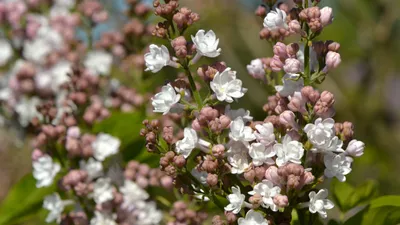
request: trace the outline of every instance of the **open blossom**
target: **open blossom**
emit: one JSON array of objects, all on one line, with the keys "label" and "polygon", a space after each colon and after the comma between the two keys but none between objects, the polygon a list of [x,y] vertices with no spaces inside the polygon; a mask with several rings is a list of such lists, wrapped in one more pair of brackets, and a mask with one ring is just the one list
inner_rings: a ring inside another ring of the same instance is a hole
[{"label": "open blossom", "polygon": [[18,115],[18,119],[21,126],[26,127],[29,125],[32,119],[37,118],[40,120],[42,119],[42,114],[41,114],[37,111],[37,107],[41,102],[41,100],[37,97],[32,97],[30,98],[26,97],[22,97],[17,103],[15,107],[15,111],[16,111]]},{"label": "open blossom", "polygon": [[328,152],[328,153],[324,155],[324,162],[325,166],[324,175],[329,178],[335,177],[340,181],[345,183],[346,179],[345,175],[349,174],[351,171],[351,161],[348,157],[347,158],[345,153],[337,154],[330,152]]},{"label": "open blossom", "polygon": [[228,154],[227,158],[230,165],[232,166],[231,171],[232,174],[240,174],[244,172],[245,170],[249,168],[250,164],[248,158],[248,150],[246,146],[241,142],[233,142],[230,147],[227,153],[229,153]]},{"label": "open blossom", "polygon": [[256,136],[257,141],[265,145],[265,146],[269,146],[275,143],[275,139],[274,128],[272,124],[273,123],[268,122],[267,123],[261,124],[257,124],[255,127],[257,131],[253,134]]},{"label": "open blossom", "polygon": [[113,187],[111,183],[111,179],[109,178],[98,178],[94,184],[93,195],[94,200],[96,203],[97,204],[101,204],[111,200],[114,198],[113,193]]},{"label": "open blossom", "polygon": [[87,161],[87,162],[83,160],[80,161],[80,167],[81,169],[86,171],[88,175],[88,180],[92,180],[99,177],[103,175],[103,166],[101,162],[97,161],[93,158],[89,158]]},{"label": "open blossom", "polygon": [[94,152],[94,158],[99,161],[103,161],[108,157],[117,153],[118,153],[119,149],[121,143],[119,139],[112,136],[108,134],[102,133],[101,133],[97,135],[96,140],[92,143],[92,147]]},{"label": "open blossom", "polygon": [[225,207],[223,208],[227,211],[231,211],[235,214],[237,214],[241,211],[243,204],[244,206],[245,195],[240,193],[242,192],[238,186],[235,187],[232,187],[232,194],[229,194],[227,197],[229,204]]},{"label": "open blossom", "polygon": [[140,201],[136,204],[136,208],[134,209],[134,213],[137,214],[137,221],[140,221],[140,224],[145,225],[153,225],[160,224],[163,218],[163,214],[162,211],[161,211],[156,208],[156,203],[154,202]]},{"label": "open blossom", "polygon": [[219,41],[216,37],[215,33],[211,30],[206,33],[205,32],[204,30],[199,30],[196,34],[195,36],[191,36],[193,42],[196,47],[196,52],[202,56],[204,56],[214,58],[220,55],[221,50],[222,49],[218,48]]},{"label": "open blossom", "polygon": [[176,142],[176,151],[177,153],[182,155],[186,158],[190,155],[191,151],[195,148],[197,143],[198,143],[198,139],[197,134],[195,130],[191,128],[185,128],[184,131],[184,137],[183,139]]},{"label": "open blossom", "polygon": [[51,223],[55,221],[58,223],[62,222],[61,221],[61,215],[64,210],[65,206],[73,202],[68,201],[63,201],[60,197],[58,193],[54,193],[50,195],[49,195],[44,198],[43,204],[43,208],[49,211],[50,211],[45,220],[47,223]]},{"label": "open blossom", "polygon": [[225,101],[229,103],[232,103],[234,98],[237,99],[237,98],[241,98],[247,90],[248,89],[242,88],[242,81],[236,78],[236,71],[231,71],[231,68],[226,68],[222,73],[218,72],[214,75],[213,81],[210,82],[210,86],[216,95],[217,99],[222,102]]},{"label": "open blossom", "polygon": [[105,76],[109,75],[112,64],[113,59],[112,55],[104,51],[100,50],[93,50],[95,51],[88,52],[86,57],[83,63],[84,63],[85,68],[86,68],[94,75],[105,75]]},{"label": "open blossom", "polygon": [[260,143],[252,143],[249,149],[249,154],[252,159],[253,165],[256,166],[260,166],[264,164],[264,163],[269,164],[274,164],[274,160],[271,158],[276,155],[276,154],[272,146],[270,147],[264,147],[266,146]]},{"label": "open blossom", "polygon": [[251,61],[250,65],[247,65],[247,67],[248,73],[256,79],[261,79],[261,80],[265,79],[265,71],[262,60],[260,59],[255,59]]},{"label": "open blossom", "polygon": [[270,224],[268,222],[261,213],[257,212],[252,209],[246,213],[246,217],[244,218],[239,218],[238,221],[238,225],[266,225]]},{"label": "open blossom", "polygon": [[147,67],[145,71],[150,71],[154,73],[156,73],[162,69],[165,66],[169,65],[171,61],[169,52],[166,46],[162,45],[161,47],[156,46],[158,45],[151,44],[149,47],[149,52],[144,55],[144,59]]},{"label": "open blossom", "polygon": [[313,144],[313,148],[310,150],[316,151],[320,151],[325,152],[330,151],[343,152],[343,149],[341,149],[343,143],[335,134],[334,125],[334,121],[331,117],[323,120],[320,118],[316,119],[314,124],[307,124],[304,128],[304,130],[307,134],[309,141]]},{"label": "open blossom", "polygon": [[167,114],[175,104],[179,102],[181,95],[176,93],[174,89],[171,85],[172,84],[168,84],[164,86],[163,86],[161,90],[162,91],[158,93],[150,100],[152,100],[152,104],[154,108],[153,112],[158,112],[163,113],[163,115]]},{"label": "open blossom", "polygon": [[280,96],[285,97],[292,95],[296,92],[300,92],[304,85],[304,81],[303,78],[301,78],[299,74],[291,74],[287,73],[289,74],[285,74],[282,79],[283,85],[275,86],[276,91],[279,92]]},{"label": "open blossom", "polygon": [[285,135],[282,141],[282,144],[280,143],[275,144],[273,148],[276,152],[277,156],[276,163],[279,167],[287,163],[288,162],[296,163],[297,164],[301,164],[301,158],[303,157],[304,151],[302,143],[299,142],[291,139],[290,135]]},{"label": "open blossom", "polygon": [[139,201],[143,201],[149,198],[149,194],[138,185],[132,181],[130,180],[125,180],[124,182],[124,186],[120,187],[120,191],[123,195],[123,202],[122,207],[126,209],[133,209]]},{"label": "open blossom", "polygon": [[278,206],[274,204],[273,197],[280,193],[281,189],[277,186],[274,186],[272,182],[268,180],[263,180],[262,182],[255,185],[252,192],[251,190],[248,194],[253,195],[258,194],[262,196],[262,206],[265,208],[269,208],[273,211],[277,211],[278,210]]},{"label": "open blossom", "polygon": [[287,16],[285,11],[281,10],[278,8],[274,9],[276,10],[271,10],[267,15],[264,20],[264,21],[263,25],[271,31],[276,30],[280,28],[282,28],[286,29],[288,26],[286,22],[286,16]]},{"label": "open blossom", "polygon": [[90,221],[90,225],[117,225],[117,223],[115,220],[115,215],[104,212],[95,211],[95,215]]},{"label": "open blossom", "polygon": [[365,144],[361,141],[359,141],[354,139],[350,141],[346,149],[346,154],[351,156],[354,157],[359,157],[363,155],[364,153]]},{"label": "open blossom", "polygon": [[326,189],[322,189],[318,191],[318,193],[311,191],[309,194],[310,202],[308,203],[307,204],[311,213],[316,213],[317,211],[322,218],[326,218],[327,217],[327,213],[326,210],[331,209],[335,206],[334,205],[329,199],[325,199],[328,197],[328,192]]},{"label": "open blossom", "polygon": [[251,127],[245,125],[243,120],[242,117],[238,117],[233,121],[231,122],[230,129],[229,137],[233,140],[236,141],[241,141],[245,143],[246,143],[255,139],[256,138]]},{"label": "open blossom", "polygon": [[245,123],[253,120],[253,118],[254,117],[250,116],[250,111],[242,108],[236,109],[231,109],[230,104],[227,104],[225,107],[225,115],[229,117],[231,120],[235,120],[238,117],[242,117]]},{"label": "open blossom", "polygon": [[52,158],[48,155],[44,155],[34,162],[33,160],[33,175],[37,182],[36,181],[36,186],[37,188],[50,186],[53,182],[54,178],[61,168],[60,164],[56,163],[53,162]]},{"label": "open blossom", "polygon": [[9,42],[4,39],[0,39],[0,66],[2,66],[6,64],[11,58],[13,55],[13,50]]}]

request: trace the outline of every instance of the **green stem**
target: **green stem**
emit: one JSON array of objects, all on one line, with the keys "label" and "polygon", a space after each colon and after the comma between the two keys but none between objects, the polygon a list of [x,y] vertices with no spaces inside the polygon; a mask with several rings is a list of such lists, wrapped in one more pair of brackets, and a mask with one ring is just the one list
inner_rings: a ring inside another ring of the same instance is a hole
[{"label": "green stem", "polygon": [[203,105],[202,102],[202,100],[200,94],[197,89],[193,78],[191,74],[190,69],[186,67],[185,70],[186,74],[188,77],[191,89],[192,94],[198,106],[198,109],[201,109]]}]

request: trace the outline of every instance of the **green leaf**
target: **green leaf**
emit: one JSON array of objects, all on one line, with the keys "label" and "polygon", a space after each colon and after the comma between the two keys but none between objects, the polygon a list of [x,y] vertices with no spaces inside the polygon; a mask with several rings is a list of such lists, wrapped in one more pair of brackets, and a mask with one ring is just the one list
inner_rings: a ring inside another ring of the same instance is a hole
[{"label": "green leaf", "polygon": [[332,183],[332,189],[331,187],[333,199],[340,210],[344,213],[357,206],[361,205],[366,204],[377,195],[377,184],[375,181],[369,180],[364,183],[360,186],[356,188],[345,182],[340,182],[335,179]]},{"label": "green leaf", "polygon": [[37,214],[42,208],[42,202],[45,196],[50,194],[57,190],[55,185],[45,188],[36,188],[35,184],[36,181],[31,174],[25,176],[16,184],[12,188],[7,195],[6,200],[5,198],[0,207],[0,225],[11,225],[23,220],[28,217]]},{"label": "green leaf", "polygon": [[400,195],[389,195],[387,196],[383,196],[375,199],[371,201],[370,206],[372,208],[376,208],[384,206],[391,206],[400,207]]}]

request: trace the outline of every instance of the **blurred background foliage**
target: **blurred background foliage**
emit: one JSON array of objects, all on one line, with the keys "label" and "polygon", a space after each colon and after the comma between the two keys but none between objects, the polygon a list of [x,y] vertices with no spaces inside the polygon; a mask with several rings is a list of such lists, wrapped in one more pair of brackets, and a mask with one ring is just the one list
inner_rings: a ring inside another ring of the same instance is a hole
[{"label": "blurred background foliage", "polygon": [[[337,122],[350,121],[355,125],[355,138],[366,142],[365,155],[355,161],[352,172],[348,178],[350,184],[356,186],[369,179],[376,181],[364,184],[366,195],[400,195],[400,153],[400,1],[382,0],[322,0],[321,4],[334,8],[335,22],[326,28],[319,39],[338,41],[341,45],[342,64],[338,69],[330,73],[320,90],[328,90],[336,95],[335,107],[337,112],[335,118]],[[262,26],[262,19],[255,16],[253,12],[261,0],[180,0],[182,4],[201,14],[201,21],[189,30],[187,34],[192,34],[198,29],[213,29],[219,38],[222,51],[221,59],[238,72],[238,76],[249,90],[245,97],[238,102],[237,106],[249,109],[257,120],[263,120],[266,115],[262,110],[263,104],[267,102],[268,95],[265,86],[247,74],[246,66],[252,59],[272,56],[271,44],[258,38],[258,33]],[[0,133],[0,200],[13,193],[8,191],[11,186],[31,171],[30,142],[19,140],[16,134],[3,130]],[[115,115],[110,119],[95,127],[93,131],[105,131],[122,138],[124,145],[123,159],[136,158],[157,166],[157,159],[153,159],[141,150],[144,144],[137,135],[144,117],[142,113],[125,115]],[[125,19],[117,14],[125,6],[119,1],[103,0],[115,15],[110,23],[95,30],[99,34],[104,30],[117,29],[118,21]],[[164,83],[166,79],[173,79],[172,70],[166,70],[162,75],[145,74],[145,76],[157,76],[150,79],[149,92],[154,90],[156,86]],[[134,77],[141,71],[134,71],[130,74],[116,74],[125,84],[134,86]],[[29,196],[31,188],[26,187],[27,195],[11,200],[20,202],[19,208],[30,202],[23,199]],[[40,214],[29,219],[29,224],[44,224],[35,217],[44,217]],[[336,196],[335,203],[341,202],[346,195]],[[338,209],[349,210],[350,206],[340,205]],[[340,188],[348,190],[352,188],[339,186],[336,191],[341,193]],[[370,185],[374,186],[374,191],[371,191]],[[345,192],[349,197],[352,192]],[[206,64],[207,60],[203,59],[202,63]],[[153,42],[161,42],[155,38]]]}]

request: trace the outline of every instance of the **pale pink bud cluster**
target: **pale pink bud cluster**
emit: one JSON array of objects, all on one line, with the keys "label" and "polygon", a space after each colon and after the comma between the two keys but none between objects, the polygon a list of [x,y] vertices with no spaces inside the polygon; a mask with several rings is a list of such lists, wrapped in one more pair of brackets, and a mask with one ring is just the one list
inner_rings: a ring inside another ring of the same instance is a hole
[{"label": "pale pink bud cluster", "polygon": [[9,23],[14,29],[20,28],[20,22],[23,17],[27,11],[29,9],[28,8],[24,1],[20,0],[15,1],[1,2],[0,3],[0,22],[2,23],[3,21]]},{"label": "pale pink bud cluster", "polygon": [[199,14],[193,12],[189,9],[185,7],[183,7],[173,16],[173,20],[177,25],[180,30],[186,29],[186,28],[196,22],[200,19]]},{"label": "pale pink bud cluster", "polygon": [[112,94],[111,92],[111,97],[110,99],[112,108],[118,108],[123,112],[130,112],[134,110],[134,109],[143,105],[146,100],[143,96],[138,93],[135,89],[130,88],[123,86],[119,86]]},{"label": "pale pink bud cluster", "polygon": [[201,131],[206,128],[208,128],[212,131],[217,134],[221,133],[223,130],[228,128],[231,122],[231,120],[228,116],[221,114],[218,110],[211,107],[204,107],[200,112],[200,113],[195,120],[193,120],[192,124],[192,128],[197,131]]},{"label": "pale pink bud cluster", "polygon": [[79,4],[78,8],[80,12],[82,12],[83,15],[90,18],[90,19],[96,23],[101,23],[106,21],[107,19],[108,21],[108,13],[100,2],[96,0],[84,0],[83,2]]},{"label": "pale pink bud cluster", "polygon": [[212,81],[214,77],[217,72],[223,72],[227,67],[225,63],[223,62],[216,62],[210,65],[203,65],[203,66],[198,68],[197,73],[204,81],[208,82]]},{"label": "pale pink bud cluster", "polygon": [[311,172],[304,170],[303,166],[296,164],[290,163],[278,168],[277,173],[281,180],[283,181],[282,188],[286,187],[286,190],[292,190],[290,189],[300,190],[306,185],[312,184],[313,183],[315,178]]},{"label": "pale pink bud cluster", "polygon": [[303,69],[303,62],[299,59],[297,58],[297,54],[299,50],[299,48],[298,44],[294,43],[287,45],[281,42],[277,42],[274,46],[273,48],[274,56],[273,56],[269,66],[270,66],[272,71],[277,72],[281,71],[282,69],[287,73],[293,74],[301,72]]},{"label": "pale pink bud cluster", "polygon": [[131,160],[127,165],[125,169],[124,174],[125,179],[131,180],[138,184],[140,187],[145,188],[149,186],[160,186],[165,188],[169,190],[173,187],[172,178],[168,176],[158,168],[151,168],[146,164],[142,164],[137,161]]},{"label": "pale pink bud cluster", "polygon": [[178,201],[174,203],[172,208],[170,212],[170,216],[174,219],[166,225],[176,225],[189,224],[198,225],[202,224],[206,220],[208,216],[206,212],[191,209],[190,210],[189,205],[182,201]]}]

